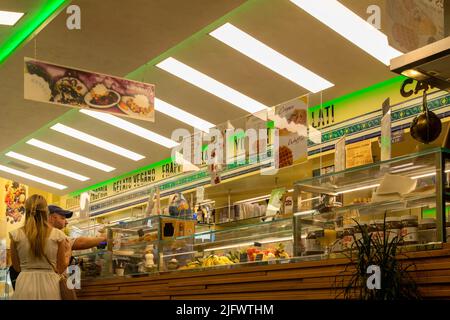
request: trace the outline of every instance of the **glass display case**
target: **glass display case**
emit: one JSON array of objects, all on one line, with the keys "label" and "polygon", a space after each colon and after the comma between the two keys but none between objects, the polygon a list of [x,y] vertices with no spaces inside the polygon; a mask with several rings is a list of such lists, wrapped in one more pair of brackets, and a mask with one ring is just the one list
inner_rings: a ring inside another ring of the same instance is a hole
[{"label": "glass display case", "polygon": [[111,252],[112,262],[112,271],[118,276],[151,273],[159,271],[159,262],[158,258],[160,250],[162,250],[164,241],[170,239],[194,234],[195,220],[169,216],[156,215],[158,216],[151,216],[133,221],[121,222],[116,225],[107,228],[108,232],[108,248]]},{"label": "glass display case", "polygon": [[[372,236],[392,240],[396,235],[401,241],[402,250],[422,250],[442,247],[448,233],[446,211],[450,204],[450,189],[448,183],[450,150],[432,149],[386,161],[351,168],[338,172],[333,172],[295,182],[293,192],[293,213],[262,218],[257,216],[232,222],[199,225],[197,220],[171,216],[157,215],[126,221],[104,226],[108,233],[108,247],[104,250],[95,250],[77,255],[85,277],[130,276],[186,270],[200,270],[214,268],[236,268],[252,265],[260,265],[324,259],[343,256],[346,252],[354,248],[354,241],[358,239],[358,224],[369,230]],[[266,201],[267,196],[255,198],[256,204],[260,200]],[[95,224],[87,228],[96,228]]]},{"label": "glass display case", "polygon": [[0,268],[0,300],[6,300],[10,298],[10,297],[13,293],[12,285],[8,274],[8,268]]},{"label": "glass display case", "polygon": [[289,262],[293,254],[293,223],[292,218],[286,218],[244,225],[238,227],[197,233],[190,236],[180,237],[163,243],[160,255],[160,271],[166,271],[197,269],[216,267],[232,267],[245,265]]},{"label": "glass display case", "polygon": [[416,249],[421,246],[427,248],[439,247],[439,244],[446,241],[446,210],[449,205],[448,171],[450,173],[449,150],[437,148],[385,161],[347,169],[340,172],[331,173],[295,183],[294,199],[294,235],[294,255],[299,256],[339,253],[351,249],[361,229],[358,224],[368,229],[372,235],[383,238],[384,229],[390,242],[394,236],[400,237],[403,248]]}]

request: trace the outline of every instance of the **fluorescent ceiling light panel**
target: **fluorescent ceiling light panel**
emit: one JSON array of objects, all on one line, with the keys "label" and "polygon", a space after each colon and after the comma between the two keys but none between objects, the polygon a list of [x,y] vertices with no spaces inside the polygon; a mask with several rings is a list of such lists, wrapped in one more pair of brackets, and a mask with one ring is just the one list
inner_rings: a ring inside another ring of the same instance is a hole
[{"label": "fluorescent ceiling light panel", "polygon": [[192,114],[174,106],[162,100],[155,98],[155,110],[159,112],[163,113],[175,119],[183,122],[193,127],[208,133],[209,129],[215,127],[215,125]]},{"label": "fluorescent ceiling light panel", "polygon": [[314,93],[318,92],[335,85],[321,77],[271,48],[258,40],[229,23],[227,23],[210,33],[210,35],[229,46],[266,67],[300,86]]},{"label": "fluorescent ceiling light panel", "polygon": [[206,75],[171,57],[170,57],[155,65],[158,67],[194,85],[250,113],[254,113],[268,109],[268,107],[257,101],[229,87]]},{"label": "fluorescent ceiling light panel", "polygon": [[91,110],[85,109],[81,109],[80,112],[104,122],[148,140],[156,143],[168,148],[172,148],[178,145],[178,143],[170,139],[156,133],[125,120],[107,113],[97,112]]},{"label": "fluorescent ceiling light panel", "polygon": [[32,158],[26,156],[15,152],[10,152],[6,153],[6,156],[23,161],[24,162],[49,170],[74,179],[81,181],[86,181],[90,179],[90,178],[84,176],[65,169],[55,166],[39,160]]},{"label": "fluorescent ceiling light panel", "polygon": [[60,123],[56,123],[58,124],[52,126],[51,129],[72,137],[74,138],[93,145],[98,147],[109,151],[121,156],[128,158],[132,160],[137,161],[141,160],[145,158],[145,156],[136,153],[111,143],[88,134],[72,128],[64,125]]},{"label": "fluorescent ceiling light panel", "polygon": [[1,171],[14,175],[30,180],[61,190],[65,189],[68,187],[63,185],[32,175],[18,170],[17,170],[1,165],[0,166],[0,171]]},{"label": "fluorescent ceiling light panel", "polygon": [[116,169],[115,168],[94,160],[88,158],[72,152],[66,150],[41,141],[36,139],[32,139],[26,142],[26,143],[47,151],[69,159],[95,168],[106,172],[110,172]]},{"label": "fluorescent ceiling light panel", "polygon": [[390,60],[402,54],[402,53],[389,45],[387,36],[336,0],[322,0],[318,1],[304,0],[289,0],[293,3],[329,27],[354,44],[386,65],[390,65]]},{"label": "fluorescent ceiling light panel", "polygon": [[2,11],[0,9],[0,25],[6,25],[11,26],[15,25],[20,18],[25,14],[23,13],[18,12]]}]

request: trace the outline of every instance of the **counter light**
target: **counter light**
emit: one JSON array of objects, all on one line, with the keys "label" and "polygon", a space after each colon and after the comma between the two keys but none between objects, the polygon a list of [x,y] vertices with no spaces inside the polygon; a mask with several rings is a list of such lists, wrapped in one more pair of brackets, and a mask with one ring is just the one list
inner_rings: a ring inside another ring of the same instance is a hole
[{"label": "counter light", "polygon": [[68,187],[63,185],[41,178],[33,175],[17,170],[1,165],[0,166],[0,171],[1,171],[14,175],[30,180],[61,190],[63,190],[67,188]]},{"label": "counter light", "polygon": [[84,176],[65,169],[55,166],[39,160],[32,158],[26,156],[15,152],[10,152],[6,153],[6,156],[17,159],[30,164],[49,170],[74,179],[81,181],[86,181],[90,179],[90,178]]},{"label": "counter light", "polygon": [[390,65],[390,59],[400,56],[402,53],[389,45],[387,36],[336,0],[323,0],[319,1],[303,0],[289,0],[293,3],[354,44],[386,65]]},{"label": "counter light", "polygon": [[346,190],[337,192],[337,194],[343,194],[352,192],[357,191],[369,189],[374,188],[379,186],[381,184],[374,184],[372,185],[359,187],[357,188]]},{"label": "counter light", "polygon": [[106,141],[95,137],[86,133],[80,131],[64,125],[60,123],[56,123],[58,124],[52,126],[51,129],[72,137],[74,138],[101,148],[135,161],[143,160],[146,157]]},{"label": "counter light", "polygon": [[24,14],[25,13],[6,11],[1,11],[0,9],[0,25],[14,26],[20,19]]},{"label": "counter light", "polygon": [[110,172],[116,169],[115,168],[94,160],[88,158],[72,152],[66,150],[52,145],[41,141],[36,139],[32,139],[26,142],[26,143],[47,151],[58,155],[78,162],[95,168],[106,172]]},{"label": "counter light", "polygon": [[261,244],[268,244],[278,242],[290,241],[294,239],[293,238],[292,235],[288,237],[283,237],[277,238],[273,237],[273,238],[264,239],[260,241],[245,242],[231,245],[217,247],[205,249],[204,252],[216,251],[221,250],[235,248],[242,247],[253,246],[255,242],[257,242]]},{"label": "counter light", "polygon": [[169,116],[200,130],[208,133],[210,128],[216,127],[215,125],[192,114],[174,106],[162,100],[155,98],[155,110],[159,112],[163,113]]},{"label": "counter light", "polygon": [[177,60],[171,57],[170,57],[155,65],[158,67],[200,88],[250,113],[254,113],[268,109],[268,107],[257,101],[235,90],[200,72]]},{"label": "counter light", "polygon": [[110,114],[100,112],[96,112],[91,110],[85,109],[81,109],[80,112],[87,115],[126,131],[148,140],[156,143],[168,148],[172,148],[178,145],[178,143],[170,139],[137,125],[125,120]]},{"label": "counter light", "polygon": [[271,48],[248,34],[229,23],[227,23],[210,33],[210,35],[222,42],[273,71],[302,87],[314,93],[318,92],[335,85],[321,77]]}]

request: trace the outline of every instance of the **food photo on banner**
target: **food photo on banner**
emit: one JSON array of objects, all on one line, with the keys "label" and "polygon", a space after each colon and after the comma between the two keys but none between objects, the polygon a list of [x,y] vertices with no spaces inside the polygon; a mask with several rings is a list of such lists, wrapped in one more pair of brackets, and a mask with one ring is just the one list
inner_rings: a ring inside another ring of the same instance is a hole
[{"label": "food photo on banner", "polygon": [[8,230],[16,229],[18,227],[22,226],[25,218],[25,202],[27,194],[27,190],[26,186],[14,181],[7,181],[4,186],[5,195],[4,200],[7,226]]},{"label": "food photo on banner", "polygon": [[283,103],[276,106],[273,114],[269,115],[269,119],[273,120],[275,127],[279,129],[279,168],[281,168],[292,165],[306,159],[307,153],[307,121],[308,99],[306,95]]},{"label": "food photo on banner", "polygon": [[30,100],[58,104],[72,107],[89,109],[121,116],[154,122],[155,116],[154,104],[155,90],[154,85],[97,73],[62,66],[36,60],[29,58],[25,58],[24,77],[24,98]]}]

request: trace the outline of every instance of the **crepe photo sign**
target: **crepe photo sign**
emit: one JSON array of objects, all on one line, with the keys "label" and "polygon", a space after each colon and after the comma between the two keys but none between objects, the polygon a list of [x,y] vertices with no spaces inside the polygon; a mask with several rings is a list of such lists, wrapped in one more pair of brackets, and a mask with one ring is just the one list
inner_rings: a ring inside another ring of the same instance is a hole
[{"label": "crepe photo sign", "polygon": [[87,71],[57,65],[25,57],[24,64],[24,99],[57,104],[77,108],[83,108],[115,115],[154,122],[155,118],[154,102],[155,94],[155,89],[154,85]]},{"label": "crepe photo sign", "polygon": [[279,131],[279,168],[285,167],[306,159],[307,153],[307,142],[308,138],[307,131],[307,120],[308,98],[306,95],[283,103],[276,106],[271,110],[273,111],[269,116],[270,120],[274,121],[274,125]]}]

